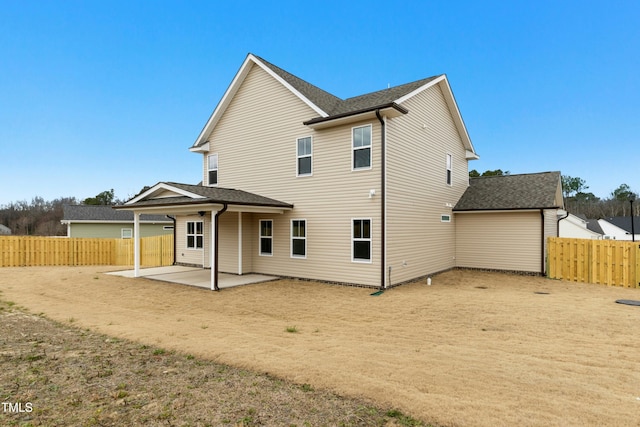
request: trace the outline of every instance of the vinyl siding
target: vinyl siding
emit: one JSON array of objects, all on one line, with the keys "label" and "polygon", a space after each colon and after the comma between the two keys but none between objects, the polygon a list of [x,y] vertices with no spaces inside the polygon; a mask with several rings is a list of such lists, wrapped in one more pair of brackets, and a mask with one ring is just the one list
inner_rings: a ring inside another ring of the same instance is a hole
[{"label": "vinyl siding", "polygon": [[[376,119],[324,130],[314,131],[301,123],[318,115],[285,88],[258,67],[254,66],[208,139],[211,152],[219,155],[218,186],[240,189],[294,204],[294,209],[283,214],[247,214],[243,228],[243,254],[251,253],[251,261],[245,263],[243,270],[266,274],[325,280],[378,286],[380,271],[380,197],[369,198],[369,190],[374,189],[380,193],[380,126]],[[364,264],[351,262],[351,218],[372,218],[373,225],[372,264]],[[352,172],[351,131],[353,126],[372,124],[372,170]],[[307,259],[290,258],[290,222],[292,218],[307,219]],[[296,177],[296,140],[306,136],[313,136],[313,176]],[[273,257],[258,256],[258,219],[274,219]],[[202,161],[203,180],[207,179],[206,156],[210,153],[204,153]],[[220,250],[225,252],[229,249],[221,244]],[[230,252],[238,251],[235,245]]]},{"label": "vinyl siding", "polygon": [[[391,279],[393,284],[450,268],[455,267],[455,222],[450,205],[454,205],[468,186],[468,167],[463,144],[452,118],[440,87],[436,85],[411,98],[402,105],[410,111],[407,115],[388,120],[387,131],[387,241],[388,266],[392,268]],[[446,154],[452,155],[452,185],[446,184]],[[450,215],[453,220],[448,223],[440,222],[443,214]]]},{"label": "vinyl siding", "polygon": [[460,267],[477,268],[531,272],[541,272],[541,216],[539,211],[526,212],[520,211],[505,212],[473,213],[456,213],[455,217],[456,227],[456,266]]},{"label": "vinyl siding", "polygon": [[207,216],[201,217],[198,215],[189,215],[187,216],[176,216],[176,249],[177,247],[176,260],[177,263],[191,264],[201,266],[208,266],[209,262],[208,257],[208,250],[204,251],[201,249],[187,249],[186,245],[187,241],[186,236],[186,223],[189,221],[198,221],[202,220],[204,223],[204,232],[205,248],[207,247],[210,234],[210,220]]}]

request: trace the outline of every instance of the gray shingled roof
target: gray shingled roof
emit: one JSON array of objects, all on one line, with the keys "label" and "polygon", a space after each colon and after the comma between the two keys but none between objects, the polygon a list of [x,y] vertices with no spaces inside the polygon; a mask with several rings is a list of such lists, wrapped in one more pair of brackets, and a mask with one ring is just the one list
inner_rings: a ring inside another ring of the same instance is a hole
[{"label": "gray shingled roof", "polygon": [[[79,221],[130,222],[134,222],[134,215],[132,211],[123,211],[115,210],[112,206],[100,205],[63,205],[63,221]],[[143,214],[140,218],[141,221],[156,222],[166,222],[170,223],[173,222],[164,215],[151,215]]]},{"label": "gray shingled roof", "polygon": [[341,99],[305,81],[256,55],[253,55],[258,59],[266,66],[288,83],[313,103],[328,114],[332,112],[337,105],[343,102]]},{"label": "gray shingled roof", "polygon": [[597,219],[587,219],[587,229],[594,232],[599,234],[604,235],[604,232],[599,223]]},{"label": "gray shingled roof", "polygon": [[[606,221],[624,230],[628,233],[631,233],[632,230],[631,225],[631,216],[620,216],[618,217],[612,217],[604,218]],[[640,217],[634,215],[634,230],[633,230],[636,234],[640,234]]]},{"label": "gray shingled roof", "polygon": [[538,209],[549,208],[559,208],[556,197],[560,180],[560,172],[546,172],[540,173],[470,178],[470,185],[456,205],[453,211],[494,210]]},{"label": "gray shingled roof", "polygon": [[350,98],[344,100],[329,93],[303,80],[257,56],[253,55],[279,76],[321,109],[331,116],[342,116],[348,113],[364,111],[380,106],[389,104],[426,84],[439,76],[435,76],[409,83],[378,91]]},{"label": "gray shingled roof", "polygon": [[189,204],[197,204],[224,203],[234,205],[242,205],[272,207],[293,209],[293,205],[263,196],[241,190],[186,184],[171,182],[164,182],[163,184],[183,190],[204,197],[202,198],[195,198],[187,196],[166,197],[155,199],[144,200],[128,205],[119,207],[152,206],[163,206]]}]

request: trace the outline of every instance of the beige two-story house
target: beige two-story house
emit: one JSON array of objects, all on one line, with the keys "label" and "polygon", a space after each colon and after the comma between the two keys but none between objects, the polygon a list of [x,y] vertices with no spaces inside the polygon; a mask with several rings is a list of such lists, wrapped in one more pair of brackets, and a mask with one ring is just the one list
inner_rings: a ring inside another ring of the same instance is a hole
[{"label": "beige two-story house", "polygon": [[137,219],[141,213],[166,214],[176,218],[176,263],[211,267],[212,288],[217,289],[217,271],[239,274],[257,273],[385,288],[456,266],[456,236],[452,210],[469,186],[468,161],[478,159],[445,74],[344,100],[314,86],[255,55],[249,54],[190,150],[202,158],[202,183],[195,185],[167,182],[159,183],[117,208],[133,210]]}]

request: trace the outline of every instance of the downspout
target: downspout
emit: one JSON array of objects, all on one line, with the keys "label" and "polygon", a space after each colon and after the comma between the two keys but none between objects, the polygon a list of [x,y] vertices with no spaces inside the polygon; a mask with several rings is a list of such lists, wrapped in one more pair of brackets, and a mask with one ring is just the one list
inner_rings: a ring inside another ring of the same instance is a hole
[{"label": "downspout", "polygon": [[546,271],[545,256],[546,255],[545,250],[545,220],[544,209],[540,209],[541,219],[541,275],[545,275]]},{"label": "downspout", "polygon": [[176,254],[177,250],[176,233],[176,226],[177,226],[175,217],[170,215],[165,216],[173,221],[173,261],[172,265],[176,265]]},{"label": "downspout", "polygon": [[557,237],[560,237],[559,229],[559,225],[560,221],[564,220],[564,219],[568,218],[569,214],[568,210],[567,213],[564,217],[558,219],[557,222]]},{"label": "downspout", "polygon": [[219,270],[218,266],[219,250],[219,243],[218,245],[219,237],[219,231],[218,226],[219,220],[219,216],[227,210],[228,205],[225,203],[220,211],[217,211],[214,217],[215,236],[214,245],[214,290],[219,292],[218,281],[218,276]]},{"label": "downspout", "polygon": [[386,283],[385,278],[386,274],[386,123],[384,119],[381,115],[379,109],[375,111],[377,117],[381,124],[381,215],[381,284],[380,289],[383,290],[386,288]]}]

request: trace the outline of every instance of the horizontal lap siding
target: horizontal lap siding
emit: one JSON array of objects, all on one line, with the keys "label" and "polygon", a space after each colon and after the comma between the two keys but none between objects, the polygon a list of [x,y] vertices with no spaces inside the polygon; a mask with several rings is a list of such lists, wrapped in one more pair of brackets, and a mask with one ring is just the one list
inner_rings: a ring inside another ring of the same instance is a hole
[{"label": "horizontal lap siding", "polygon": [[460,267],[535,272],[541,272],[541,217],[540,212],[522,212],[514,211],[497,213],[457,213],[455,218],[456,224],[456,265]]},{"label": "horizontal lap siding", "polygon": [[[369,198],[369,191],[375,188],[380,195],[380,124],[375,120],[323,130],[315,131],[301,123],[319,115],[258,67],[254,66],[210,136],[210,151],[219,154],[219,187],[240,189],[294,204],[295,208],[282,214],[247,214],[243,229],[252,234],[251,238],[243,237],[243,254],[251,253],[252,260],[243,264],[259,273],[373,285],[379,285],[380,266],[380,197]],[[373,124],[373,167],[370,171],[351,172],[351,127],[365,124]],[[351,263],[351,218],[372,218],[374,230],[373,260],[371,264]],[[313,137],[313,175],[309,177],[296,177],[296,139],[307,136]],[[290,256],[290,219],[305,219],[307,223],[307,259],[297,259]],[[258,256],[258,219],[272,219],[274,223],[274,252],[272,257]],[[206,154],[203,158],[203,168],[206,172]]]},{"label": "horizontal lap siding", "polygon": [[220,249],[218,253],[219,271],[223,272],[236,274],[238,270],[238,216],[237,212],[226,212],[220,215],[218,224],[219,230],[219,241]]},{"label": "horizontal lap siding", "polygon": [[204,261],[206,266],[208,266],[209,262],[206,256],[208,256],[208,252],[203,254],[203,250],[199,249],[187,249],[186,246],[187,241],[186,236],[186,223],[189,221],[204,221],[204,231],[205,247],[209,239],[208,234],[209,228],[206,217],[201,217],[198,215],[194,215],[190,216],[176,216],[176,262],[179,263],[198,265],[202,266]]},{"label": "horizontal lap siding", "polygon": [[[445,204],[455,205],[468,185],[468,172],[465,150],[439,86],[435,86],[420,93],[403,104],[409,111],[408,115],[388,120],[388,148],[387,211],[388,237],[387,242],[388,266],[392,267],[391,274],[392,284],[404,281],[453,267],[455,254],[455,222],[441,223],[441,215],[446,214],[452,216],[452,209]],[[453,160],[452,186],[446,184],[446,154],[451,154]]]}]

